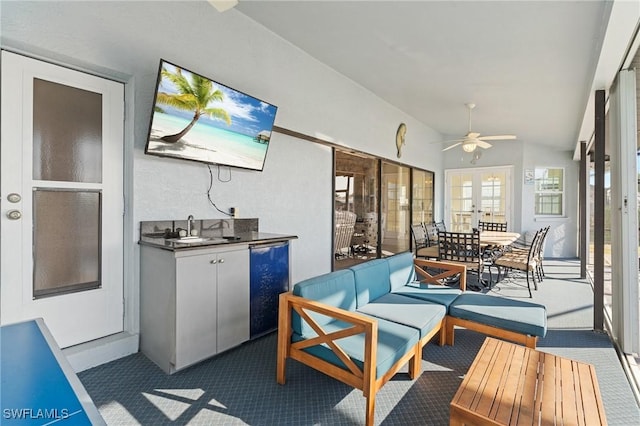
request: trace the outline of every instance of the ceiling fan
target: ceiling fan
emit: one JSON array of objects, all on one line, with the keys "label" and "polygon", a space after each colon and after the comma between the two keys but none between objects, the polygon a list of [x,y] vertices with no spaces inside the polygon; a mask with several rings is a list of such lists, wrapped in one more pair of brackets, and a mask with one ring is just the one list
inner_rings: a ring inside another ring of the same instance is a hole
[{"label": "ceiling fan", "polygon": [[473,103],[467,103],[466,105],[469,110],[469,130],[466,136],[462,138],[442,142],[445,143],[456,142],[442,150],[446,151],[462,144],[462,149],[466,152],[470,153],[475,151],[479,147],[485,149],[489,148],[493,145],[485,141],[502,140],[512,140],[516,139],[516,135],[504,135],[484,136],[480,136],[480,133],[475,132],[471,132],[471,111],[477,106]]}]

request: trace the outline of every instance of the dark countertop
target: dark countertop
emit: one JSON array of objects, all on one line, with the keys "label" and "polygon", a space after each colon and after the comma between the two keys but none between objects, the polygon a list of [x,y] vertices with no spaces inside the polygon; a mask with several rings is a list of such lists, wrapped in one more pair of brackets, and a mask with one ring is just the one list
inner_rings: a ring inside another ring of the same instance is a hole
[{"label": "dark countertop", "polygon": [[210,240],[194,242],[178,241],[175,239],[167,239],[159,235],[143,235],[138,244],[171,251],[177,251],[218,247],[219,246],[225,246],[241,244],[245,244],[255,245],[272,243],[297,239],[298,237],[294,235],[269,233],[250,231],[251,232],[237,233],[229,237],[212,236],[205,234],[202,235],[203,238],[211,238]]}]

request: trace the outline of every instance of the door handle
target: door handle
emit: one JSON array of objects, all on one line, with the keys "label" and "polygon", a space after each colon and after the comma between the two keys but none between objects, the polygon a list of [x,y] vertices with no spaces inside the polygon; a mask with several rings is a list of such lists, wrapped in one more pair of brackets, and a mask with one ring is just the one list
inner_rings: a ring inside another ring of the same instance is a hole
[{"label": "door handle", "polygon": [[6,214],[7,217],[11,220],[19,220],[21,217],[22,216],[20,211],[18,210],[9,210]]},{"label": "door handle", "polygon": [[223,258],[219,260],[219,263],[224,263],[224,259]]}]

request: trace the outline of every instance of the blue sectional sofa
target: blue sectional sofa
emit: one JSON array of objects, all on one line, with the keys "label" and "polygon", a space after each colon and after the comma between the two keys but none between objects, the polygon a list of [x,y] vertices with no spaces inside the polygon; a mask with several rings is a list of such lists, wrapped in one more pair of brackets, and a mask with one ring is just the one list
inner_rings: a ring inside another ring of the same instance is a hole
[{"label": "blue sectional sofa", "polygon": [[[546,314],[544,306],[481,294],[466,292],[466,266],[443,262],[415,259],[409,251],[386,258],[369,261],[347,269],[326,274],[297,283],[291,292],[280,295],[278,333],[277,382],[285,384],[287,358],[294,359],[356,388],[362,390],[367,401],[366,425],[373,424],[376,392],[407,363],[410,379],[418,378],[422,357],[422,348],[438,333],[440,344],[453,344],[456,325],[525,344],[534,348],[537,338],[546,334]],[[441,285],[442,280],[449,277],[459,277],[460,289]]]}]

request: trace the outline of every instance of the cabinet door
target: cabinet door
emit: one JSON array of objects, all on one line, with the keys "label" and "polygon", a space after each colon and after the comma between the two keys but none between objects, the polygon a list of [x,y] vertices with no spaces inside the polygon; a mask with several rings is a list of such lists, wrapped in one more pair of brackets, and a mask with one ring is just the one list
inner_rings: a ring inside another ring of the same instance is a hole
[{"label": "cabinet door", "polygon": [[176,258],[176,273],[177,277],[176,288],[176,342],[174,364],[177,370],[214,355],[217,351],[217,318],[216,314],[217,302],[217,297],[215,276],[217,266],[215,254],[199,255]]},{"label": "cabinet door", "polygon": [[238,345],[249,340],[249,251],[245,248],[234,251],[219,253],[217,258],[218,306],[217,318],[218,324],[217,351],[220,352]]}]

